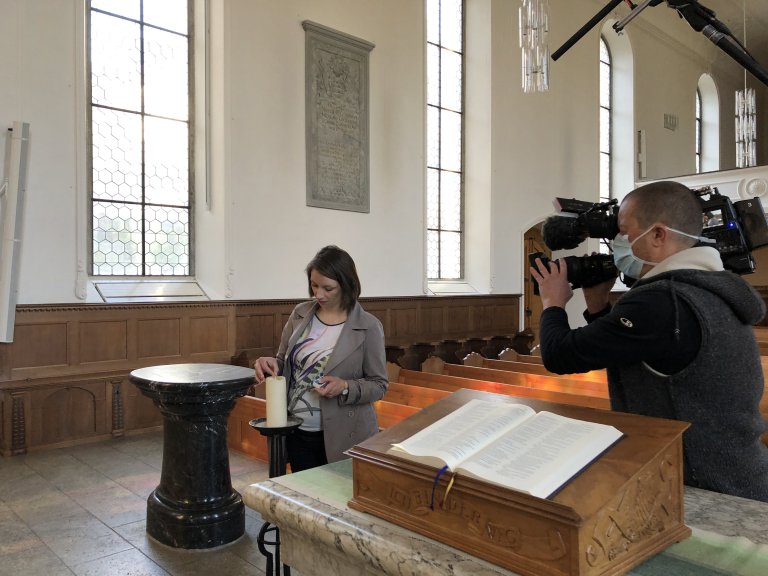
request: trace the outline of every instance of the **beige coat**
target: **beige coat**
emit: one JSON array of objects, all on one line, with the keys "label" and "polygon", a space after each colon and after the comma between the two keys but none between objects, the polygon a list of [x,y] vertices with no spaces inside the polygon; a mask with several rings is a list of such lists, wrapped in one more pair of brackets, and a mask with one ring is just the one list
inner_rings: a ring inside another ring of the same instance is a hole
[{"label": "beige coat", "polygon": [[[329,463],[345,458],[344,451],[377,433],[378,429],[377,417],[372,403],[382,398],[388,387],[383,329],[379,320],[356,303],[349,315],[323,373],[347,380],[349,388],[348,396],[341,395],[335,398],[321,397],[321,415],[326,454]],[[297,305],[284,327],[277,357],[281,372],[290,380],[290,374],[285,374],[283,369],[286,356],[312,318],[318,305],[314,300]]]}]

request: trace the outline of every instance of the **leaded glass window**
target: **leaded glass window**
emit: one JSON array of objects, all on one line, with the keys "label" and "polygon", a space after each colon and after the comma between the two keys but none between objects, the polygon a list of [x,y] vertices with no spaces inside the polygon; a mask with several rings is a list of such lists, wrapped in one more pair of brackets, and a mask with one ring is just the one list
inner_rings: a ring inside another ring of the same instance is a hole
[{"label": "leaded glass window", "polygon": [[428,279],[460,279],[463,275],[463,67],[463,0],[427,0],[427,266]]},{"label": "leaded glass window", "polygon": [[90,117],[91,207],[91,271],[94,276],[187,276],[193,272],[191,258],[191,178],[190,174],[191,94],[191,7],[188,0],[91,0],[89,14]]},{"label": "leaded glass window", "polygon": [[599,142],[600,164],[599,185],[600,201],[604,202],[614,198],[611,184],[612,170],[611,164],[612,160],[611,140],[612,128],[612,79],[611,56],[605,39],[600,37],[599,101]]},{"label": "leaded glass window", "polygon": [[695,172],[699,174],[702,170],[702,103],[701,92],[697,87],[695,98]]}]

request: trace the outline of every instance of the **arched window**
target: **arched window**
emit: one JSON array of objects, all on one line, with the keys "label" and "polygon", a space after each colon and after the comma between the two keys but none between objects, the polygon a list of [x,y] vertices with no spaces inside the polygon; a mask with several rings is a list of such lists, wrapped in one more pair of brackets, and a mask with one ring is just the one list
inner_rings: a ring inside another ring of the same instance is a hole
[{"label": "arched window", "polygon": [[634,120],[634,76],[632,48],[630,42],[630,32],[626,31],[619,36],[613,28],[614,20],[607,20],[602,26],[599,46],[600,152],[601,159],[599,188],[601,200],[614,199],[620,200],[635,187],[637,171],[642,169],[637,163],[637,156]]},{"label": "arched window", "polygon": [[703,74],[699,79],[696,92],[697,97],[696,110],[696,116],[697,128],[696,132],[697,162],[697,172],[703,172],[716,171],[720,169],[720,110],[719,97],[716,85],[712,77],[708,74]]},{"label": "arched window", "polygon": [[696,173],[700,173],[702,171],[701,167],[702,153],[702,112],[701,91],[697,87],[695,102],[695,169]]},{"label": "arched window", "polygon": [[427,0],[427,259],[427,278],[432,279],[456,280],[463,277],[463,117],[464,11],[463,0]]}]

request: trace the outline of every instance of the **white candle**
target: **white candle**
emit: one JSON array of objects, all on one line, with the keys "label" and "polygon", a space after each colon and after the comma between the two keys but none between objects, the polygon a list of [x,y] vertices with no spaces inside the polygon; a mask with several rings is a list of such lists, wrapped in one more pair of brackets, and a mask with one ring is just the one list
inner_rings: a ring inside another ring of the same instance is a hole
[{"label": "white candle", "polygon": [[287,394],[285,377],[280,376],[266,377],[266,390],[267,418],[266,425],[269,427],[283,427],[287,425]]}]

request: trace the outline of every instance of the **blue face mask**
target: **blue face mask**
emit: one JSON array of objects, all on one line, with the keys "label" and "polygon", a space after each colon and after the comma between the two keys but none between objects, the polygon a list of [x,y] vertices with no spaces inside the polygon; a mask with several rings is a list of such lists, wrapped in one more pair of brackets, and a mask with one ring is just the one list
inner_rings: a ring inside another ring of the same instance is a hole
[{"label": "blue face mask", "polygon": [[[659,263],[641,259],[633,254],[632,247],[639,239],[652,230],[654,226],[651,226],[630,243],[627,234],[620,234],[615,237],[612,244],[614,262],[618,270],[627,276],[634,279],[639,279],[642,269],[644,265],[654,266]],[[666,226],[666,230],[688,237],[708,242],[712,242],[711,240],[692,235]]]},{"label": "blue face mask", "polygon": [[635,242],[650,231],[654,227],[650,227],[630,243],[627,234],[617,234],[613,240],[613,254],[614,262],[618,270],[626,276],[635,279],[639,279],[642,269],[644,265],[655,265],[656,263],[643,260],[634,255],[632,248]]}]

